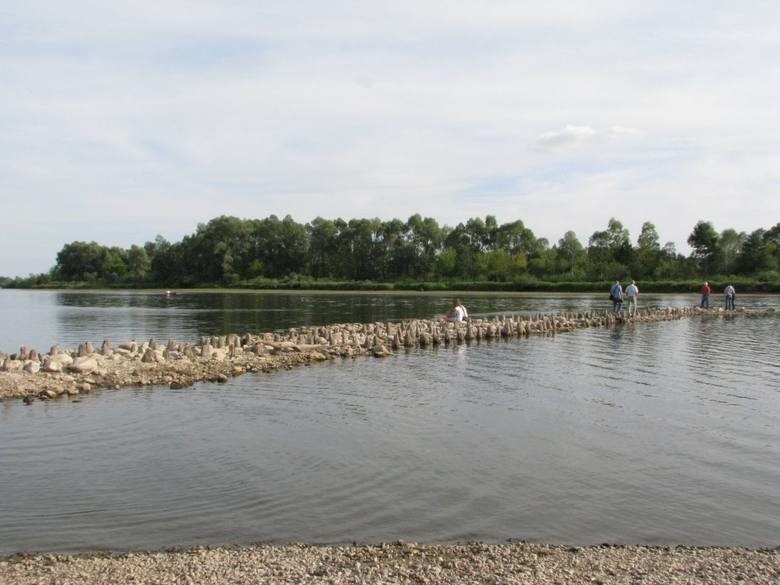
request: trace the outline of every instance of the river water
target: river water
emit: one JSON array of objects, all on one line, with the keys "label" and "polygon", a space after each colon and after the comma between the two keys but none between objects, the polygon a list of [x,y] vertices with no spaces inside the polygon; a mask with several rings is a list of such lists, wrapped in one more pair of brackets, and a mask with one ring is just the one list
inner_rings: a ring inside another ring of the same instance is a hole
[{"label": "river water", "polygon": [[[380,542],[399,539],[423,542],[518,539],[569,544],[622,543],[776,546],[780,541],[780,326],[777,317],[682,320],[552,336],[402,352],[386,359],[361,358],[260,375],[247,374],[222,385],[200,384],[188,389],[147,388],[106,391],[26,406],[17,400],[0,403],[0,552],[159,548],[200,544]],[[240,293],[181,294],[171,298],[141,293],[69,293],[0,291],[1,348],[71,346],[83,341],[147,339],[191,341],[203,334],[268,330],[300,325],[428,317],[447,310],[447,297],[430,295],[299,295]],[[605,295],[463,295],[472,314],[552,312],[606,307]],[[642,303],[677,306],[695,303],[696,297],[643,296]],[[741,305],[780,307],[779,297],[744,296]]]}]

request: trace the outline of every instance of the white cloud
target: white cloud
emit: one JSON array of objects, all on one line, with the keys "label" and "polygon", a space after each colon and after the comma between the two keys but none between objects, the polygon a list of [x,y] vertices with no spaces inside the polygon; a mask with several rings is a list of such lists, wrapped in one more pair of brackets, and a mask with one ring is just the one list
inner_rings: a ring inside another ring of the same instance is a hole
[{"label": "white cloud", "polygon": [[634,129],[621,126],[612,126],[604,130],[596,130],[590,126],[566,125],[563,129],[543,133],[536,139],[535,144],[538,148],[552,150],[560,150],[608,140],[616,140],[636,135],[638,131]]}]

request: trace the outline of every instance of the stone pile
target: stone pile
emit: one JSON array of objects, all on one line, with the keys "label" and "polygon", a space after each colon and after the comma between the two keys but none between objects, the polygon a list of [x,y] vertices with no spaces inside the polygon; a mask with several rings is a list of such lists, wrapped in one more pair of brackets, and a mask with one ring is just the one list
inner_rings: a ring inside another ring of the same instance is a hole
[{"label": "stone pile", "polygon": [[351,358],[366,355],[382,358],[403,350],[535,336],[548,336],[590,327],[615,327],[623,324],[667,321],[696,316],[757,316],[775,314],[773,309],[728,312],[687,307],[643,309],[630,318],[607,311],[550,314],[497,316],[458,323],[420,319],[389,322],[342,324],[295,328],[280,332],[202,337],[195,343],[158,342],[153,339],[142,343],[133,340],[113,347],[107,339],[97,348],[87,341],[74,349],[63,349],[55,344],[45,355],[26,347],[10,355],[0,352],[0,398],[20,397],[29,403],[37,398],[45,400],[64,395],[73,396],[98,388],[114,388],[150,385],[166,385],[175,389],[184,388],[200,381],[226,382],[229,378],[247,372],[265,372],[339,358]]}]

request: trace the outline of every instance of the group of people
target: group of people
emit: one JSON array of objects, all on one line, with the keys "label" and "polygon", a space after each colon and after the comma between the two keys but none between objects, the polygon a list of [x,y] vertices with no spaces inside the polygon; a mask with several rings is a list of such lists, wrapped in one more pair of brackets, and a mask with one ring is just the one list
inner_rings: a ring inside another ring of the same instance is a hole
[{"label": "group of people", "polygon": [[[613,313],[621,313],[624,300],[627,299],[629,304],[628,312],[629,316],[633,316],[636,312],[639,290],[634,280],[624,290],[620,280],[616,280],[610,289],[610,299],[613,305]],[[733,284],[729,284],[724,288],[725,304],[725,310],[735,310],[735,302],[736,292]],[[709,298],[712,293],[712,289],[708,282],[704,282],[700,290],[701,295],[700,308],[710,308]]]},{"label": "group of people", "polygon": [[628,299],[628,310],[629,316],[634,316],[637,309],[637,302],[639,294],[639,290],[634,280],[624,290],[620,280],[616,280],[610,289],[610,299],[613,304],[613,313],[621,313],[624,300]]},{"label": "group of people", "polygon": [[[725,310],[735,310],[735,302],[736,292],[734,287],[732,284],[728,284],[724,289],[725,305]],[[712,288],[706,280],[700,290],[701,295],[700,308],[709,308],[709,298],[712,293]]]},{"label": "group of people", "polygon": [[[624,290],[620,280],[616,280],[610,288],[610,297],[613,313],[618,314],[622,311],[622,306],[625,299],[628,303],[628,314],[631,318],[636,314],[639,289],[634,280]],[[455,298],[450,308],[444,317],[444,321],[451,322],[460,322],[468,320],[468,313],[466,308],[461,302],[459,298]],[[725,310],[735,310],[735,301],[736,293],[733,285],[729,284],[724,288],[725,304]],[[709,300],[712,290],[708,282],[704,282],[701,288],[700,308],[709,308]]]}]

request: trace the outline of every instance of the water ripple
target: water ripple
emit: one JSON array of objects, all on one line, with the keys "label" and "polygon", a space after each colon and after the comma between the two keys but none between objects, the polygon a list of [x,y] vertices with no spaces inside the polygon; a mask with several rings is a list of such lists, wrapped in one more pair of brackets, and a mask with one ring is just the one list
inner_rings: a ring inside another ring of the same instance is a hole
[{"label": "water ripple", "polygon": [[[571,543],[618,542],[773,545],[780,530],[778,515],[780,399],[776,320],[690,320],[613,331],[596,329],[552,337],[403,352],[382,360],[350,360],[266,375],[244,375],[219,386],[204,384],[183,390],[156,389],[107,391],[82,397],[81,402],[55,401],[30,407],[12,404],[1,409],[0,551],[153,547],[203,543],[305,540],[311,542],[379,541],[397,539],[428,541],[521,538]],[[19,505],[18,493],[34,505]]]}]

